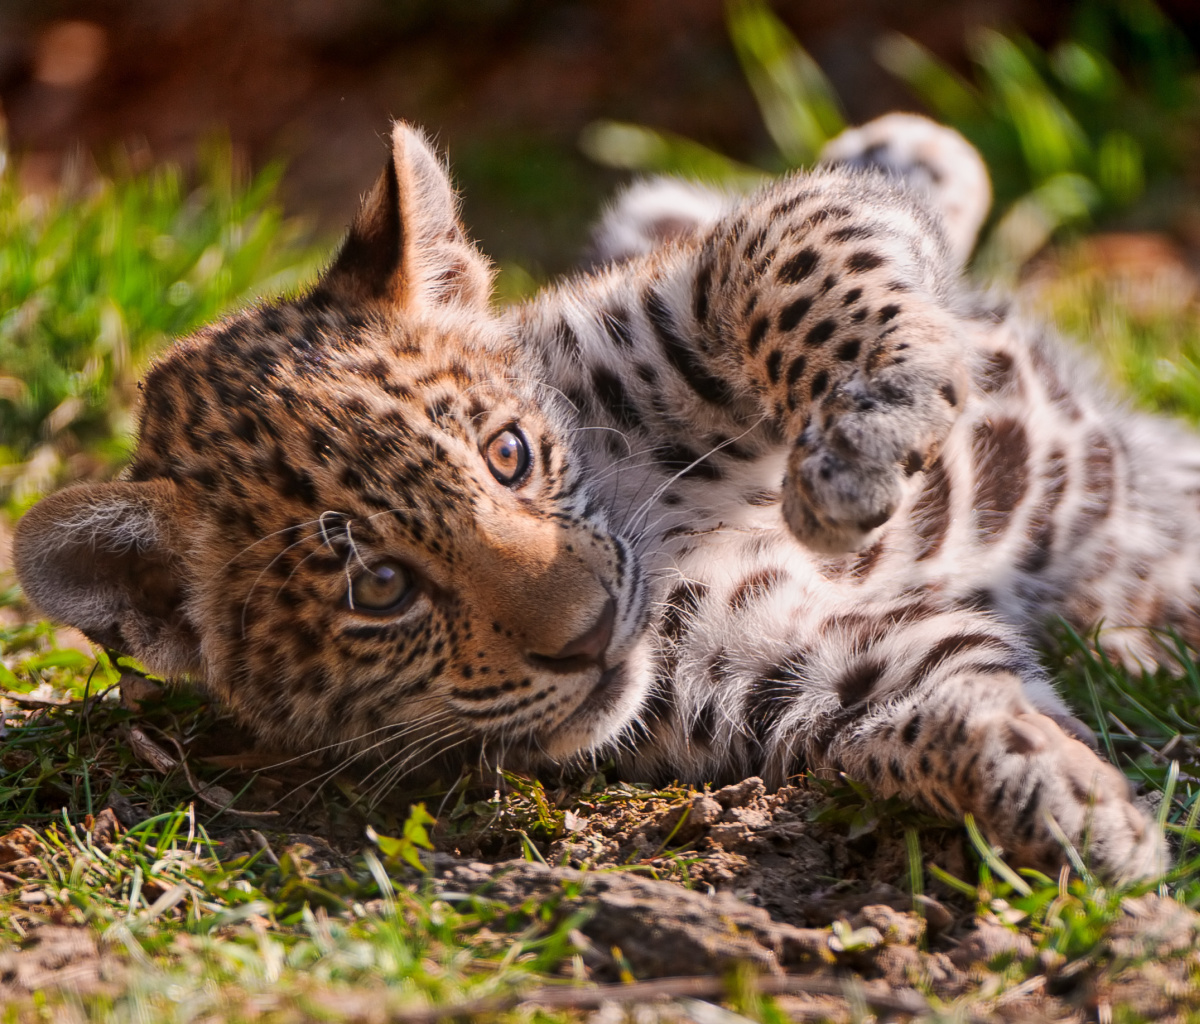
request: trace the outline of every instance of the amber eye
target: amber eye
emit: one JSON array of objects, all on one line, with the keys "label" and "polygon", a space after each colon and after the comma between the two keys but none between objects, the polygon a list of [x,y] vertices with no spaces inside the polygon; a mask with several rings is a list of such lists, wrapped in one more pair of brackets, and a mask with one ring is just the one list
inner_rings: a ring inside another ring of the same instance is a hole
[{"label": "amber eye", "polygon": [[352,609],[379,612],[397,611],[408,600],[414,590],[412,576],[406,568],[394,561],[382,561],[369,569],[365,569],[352,581],[349,594],[349,604]]},{"label": "amber eye", "polygon": [[530,458],[528,445],[524,438],[514,426],[500,432],[489,442],[485,451],[485,457],[489,468],[496,479],[505,486],[512,486],[522,482],[529,468]]}]

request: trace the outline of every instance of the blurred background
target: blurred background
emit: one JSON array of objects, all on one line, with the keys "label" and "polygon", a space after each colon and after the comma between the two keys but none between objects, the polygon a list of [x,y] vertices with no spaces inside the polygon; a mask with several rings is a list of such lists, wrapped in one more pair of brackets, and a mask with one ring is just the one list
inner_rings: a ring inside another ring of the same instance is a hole
[{"label": "blurred background", "polygon": [[314,272],[381,166],[390,117],[424,124],[450,154],[469,228],[500,266],[499,298],[518,298],[576,261],[598,204],[634,171],[668,171],[750,186],[760,175],[808,165],[823,142],[843,127],[894,109],[922,110],[958,128],[983,151],[996,183],[996,208],[974,261],[979,275],[1020,283],[1068,327],[1089,337],[1139,399],[1191,416],[1200,411],[1193,267],[1200,248],[1200,5],[1193,0],[976,0],[352,0],[0,0],[0,107],[7,127],[0,190],[0,497],[19,508],[63,480],[110,473],[128,451],[137,376],[162,344],[233,305],[295,286]]}]

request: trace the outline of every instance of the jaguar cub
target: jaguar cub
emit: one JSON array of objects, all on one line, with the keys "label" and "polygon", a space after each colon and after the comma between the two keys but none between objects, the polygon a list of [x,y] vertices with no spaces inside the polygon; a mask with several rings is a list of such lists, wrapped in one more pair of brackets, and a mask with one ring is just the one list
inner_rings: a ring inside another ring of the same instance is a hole
[{"label": "jaguar cub", "polygon": [[[510,310],[490,306],[490,266],[463,233],[446,170],[420,131],[396,124],[389,161],[331,265],[308,294],[247,309],[178,342],[146,375],[137,454],[120,481],[69,488],[42,501],[19,524],[14,554],[26,595],[46,612],[165,675],[200,680],[268,739],[301,750],[328,745],[381,758],[395,775],[432,759],[538,768],[613,757],[627,778],[721,782],[757,773],[776,785],[798,771],[837,770],[955,820],[971,812],[991,839],[1025,864],[1060,864],[1064,833],[1109,878],[1149,877],[1166,866],[1164,841],[1049,685],[1032,645],[1047,617],[1060,614],[1078,627],[1162,626],[1200,640],[1196,585],[1200,569],[1200,443],[1191,433],[1119,407],[1042,326],[971,290],[958,274],[989,201],[979,157],[954,134],[917,118],[890,117],[833,142],[824,168],[779,180],[746,199],[669,183],[633,191],[602,223],[598,264]],[[1109,629],[1103,637],[1115,655],[1145,666],[1170,659],[1146,631]]]}]

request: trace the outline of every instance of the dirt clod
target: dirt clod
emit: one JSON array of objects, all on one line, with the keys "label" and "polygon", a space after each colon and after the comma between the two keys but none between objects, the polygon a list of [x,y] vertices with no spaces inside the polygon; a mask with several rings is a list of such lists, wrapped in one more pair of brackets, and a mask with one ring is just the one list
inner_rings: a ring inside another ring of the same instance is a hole
[{"label": "dirt clod", "polygon": [[587,872],[520,861],[491,865],[478,862],[464,864],[439,858],[436,884],[444,889],[470,888],[508,905],[518,906],[530,899],[555,903],[559,915],[587,907],[591,916],[580,929],[594,947],[606,951],[616,949],[643,977],[719,973],[739,964],[749,964],[763,972],[778,973],[783,969],[832,962],[824,930],[804,929],[773,920],[768,913],[725,893],[704,893],[627,872]]}]

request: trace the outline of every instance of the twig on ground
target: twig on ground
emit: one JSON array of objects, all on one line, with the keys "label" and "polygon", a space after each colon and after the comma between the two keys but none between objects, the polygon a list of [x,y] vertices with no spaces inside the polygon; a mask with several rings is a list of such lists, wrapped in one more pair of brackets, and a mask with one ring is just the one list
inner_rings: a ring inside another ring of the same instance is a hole
[{"label": "twig on ground", "polygon": [[174,758],[148,737],[142,729],[135,726],[129,732],[130,743],[138,757],[149,764],[162,774],[167,774],[176,767],[181,768],[191,788],[201,801],[216,810],[240,817],[252,819],[277,818],[280,811],[254,811],[240,810],[232,806],[235,795],[220,785],[201,783],[192,773],[182,746],[176,737],[167,735],[166,739],[175,746],[179,758]]}]

